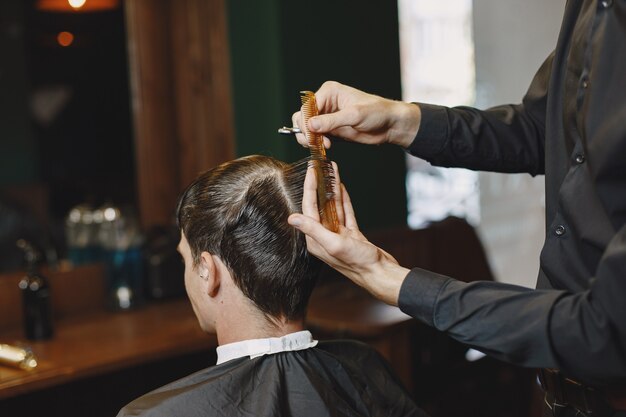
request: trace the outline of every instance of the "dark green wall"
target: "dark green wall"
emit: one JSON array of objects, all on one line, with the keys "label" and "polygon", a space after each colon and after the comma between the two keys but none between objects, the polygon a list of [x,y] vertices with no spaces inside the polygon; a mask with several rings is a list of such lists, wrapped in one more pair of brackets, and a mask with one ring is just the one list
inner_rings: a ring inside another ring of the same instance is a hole
[{"label": "dark green wall", "polygon": [[259,153],[273,156],[279,159],[287,160],[286,141],[280,141],[276,134],[277,124],[283,123],[285,105],[283,100],[284,96],[283,71],[288,70],[282,66],[282,53],[280,44],[279,5],[278,0],[226,1],[229,8],[229,19],[233,88],[237,141],[236,148],[238,156]]},{"label": "dark green wall", "polygon": [[32,182],[37,180],[38,172],[37,150],[30,123],[28,106],[29,88],[26,70],[26,61],[24,31],[24,6],[21,0],[3,0],[0,4],[0,175],[0,186]]},{"label": "dark green wall", "polygon": [[[395,1],[368,2],[340,0],[307,1],[301,0],[229,0],[229,23],[237,146],[238,155],[259,153],[273,156],[286,161],[295,161],[306,156],[307,152],[292,140],[278,135],[275,130],[284,124],[290,125],[292,113],[299,108],[299,91],[308,89],[314,91],[326,80],[335,80],[383,96],[397,99],[401,98],[397,6]],[[345,143],[335,143],[328,155],[339,164],[343,181],[349,189],[361,227],[371,229],[406,224],[405,164],[403,150],[389,146],[371,147]]]}]

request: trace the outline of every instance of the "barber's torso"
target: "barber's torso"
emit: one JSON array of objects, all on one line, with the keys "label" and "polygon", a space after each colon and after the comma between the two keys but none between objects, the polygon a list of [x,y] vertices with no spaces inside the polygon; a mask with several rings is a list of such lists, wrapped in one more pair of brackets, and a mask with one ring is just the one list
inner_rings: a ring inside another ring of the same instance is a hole
[{"label": "barber's torso", "polygon": [[577,292],[588,288],[595,276],[597,267],[607,247],[615,235],[626,223],[626,0],[569,0],[553,62],[547,102],[545,155],[546,185],[546,240],[541,256],[541,269],[538,284],[540,288],[557,288]]}]

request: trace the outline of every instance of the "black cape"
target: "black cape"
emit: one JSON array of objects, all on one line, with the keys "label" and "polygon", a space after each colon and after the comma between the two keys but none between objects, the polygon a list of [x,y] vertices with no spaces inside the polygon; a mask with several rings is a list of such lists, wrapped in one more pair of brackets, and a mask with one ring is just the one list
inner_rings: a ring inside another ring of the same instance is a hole
[{"label": "black cape", "polygon": [[217,416],[295,416],[299,417],[350,416],[428,416],[417,407],[383,358],[369,346],[359,342],[347,341],[329,342],[320,342],[316,347],[298,351],[284,352],[251,359],[247,357],[235,359],[203,370],[160,388],[133,401],[121,410],[117,416],[184,417]]}]

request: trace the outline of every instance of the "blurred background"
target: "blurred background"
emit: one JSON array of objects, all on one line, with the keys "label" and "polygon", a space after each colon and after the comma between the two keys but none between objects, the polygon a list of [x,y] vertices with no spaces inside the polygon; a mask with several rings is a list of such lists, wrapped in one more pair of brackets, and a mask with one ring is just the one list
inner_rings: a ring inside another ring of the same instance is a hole
[{"label": "blurred background", "polygon": [[[2,282],[24,273],[26,263],[16,240],[27,239],[39,253],[45,273],[55,276],[79,271],[81,277],[101,273],[104,287],[102,301],[107,311],[120,311],[183,296],[181,265],[174,252],[178,237],[172,217],[178,194],[200,171],[240,155],[265,154],[290,162],[306,157],[306,150],[276,132],[299,107],[299,90],[315,90],[326,80],[334,80],[393,99],[485,108],[498,104],[520,102],[534,74],[555,45],[565,0],[516,2],[512,0],[401,0],[388,2],[275,0],[2,0],[0,8],[0,316],[19,310],[19,292],[2,291]],[[430,268],[462,280],[491,279],[534,287],[538,270],[538,256],[543,240],[543,178],[436,168],[391,146],[369,147],[336,142],[330,151],[351,194],[362,229],[391,252],[410,246],[416,248],[413,254],[396,254],[410,265]],[[483,358],[471,363],[466,348],[413,323],[406,341],[411,357],[411,385],[417,401],[434,416],[491,415],[529,416],[537,412],[532,372]],[[18,409],[36,394],[6,395],[5,405]],[[196,355],[179,367],[169,356],[167,369],[197,369]],[[18,324],[19,320],[0,320],[0,340]],[[320,334],[337,335],[329,328],[319,328]],[[65,386],[64,394],[71,395],[79,388]],[[134,374],[149,374],[145,367]],[[164,380],[175,372],[161,374]]]}]

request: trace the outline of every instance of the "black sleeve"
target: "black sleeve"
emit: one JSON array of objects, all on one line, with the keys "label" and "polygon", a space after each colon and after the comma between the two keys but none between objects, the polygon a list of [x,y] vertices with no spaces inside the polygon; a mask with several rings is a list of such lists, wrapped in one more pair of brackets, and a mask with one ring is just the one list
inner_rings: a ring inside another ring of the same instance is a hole
[{"label": "black sleeve", "polygon": [[562,369],[568,375],[594,385],[624,384],[626,376],[626,225],[614,237],[605,252],[589,289],[576,293],[554,290],[537,290],[496,282],[481,282],[465,283],[421,269],[412,269],[403,283],[398,301],[402,311],[448,334],[452,337],[499,359],[527,367],[550,367]]},{"label": "black sleeve", "polygon": [[424,159],[435,165],[449,167],[461,167],[478,170],[502,172],[525,172],[535,175],[544,173],[544,154],[545,122],[547,93],[553,58],[553,53],[545,61],[535,76],[521,104],[497,106],[483,111],[468,107],[447,107],[418,103],[423,114],[417,136],[407,150],[413,155]]}]

